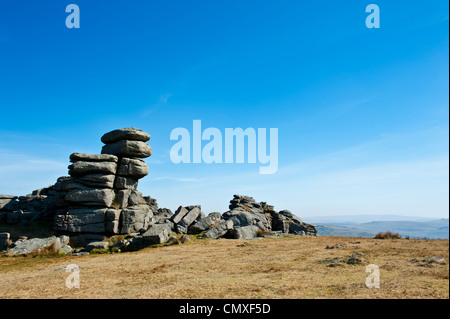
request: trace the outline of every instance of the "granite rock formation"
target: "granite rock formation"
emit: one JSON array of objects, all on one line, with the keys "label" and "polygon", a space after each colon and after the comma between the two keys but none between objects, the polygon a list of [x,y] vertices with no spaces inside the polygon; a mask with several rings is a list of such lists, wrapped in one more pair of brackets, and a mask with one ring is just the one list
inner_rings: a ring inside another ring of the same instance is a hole
[{"label": "granite rock formation", "polygon": [[[137,190],[139,181],[149,174],[149,168],[144,159],[151,156],[152,150],[147,143],[150,139],[150,135],[143,131],[135,128],[125,128],[112,131],[103,135],[101,139],[104,145],[100,154],[72,153],[69,159],[71,163],[68,167],[69,176],[60,177],[54,185],[34,191],[29,195],[24,196],[0,195],[0,225],[32,225],[37,221],[51,224],[54,232],[48,238],[18,239],[8,250],[13,254],[26,254],[51,245],[55,246],[63,252],[68,253],[73,250],[68,244],[69,237],[72,247],[84,247],[88,251],[95,249],[108,249],[108,245],[102,239],[116,235],[124,235],[126,237],[109,248],[135,250],[146,246],[165,243],[170,237],[175,238],[174,242],[188,242],[191,235],[201,238],[218,239],[216,238],[251,239],[258,237],[276,237],[286,235],[302,235],[315,236],[317,232],[315,226],[305,223],[299,218],[287,210],[277,211],[265,202],[256,202],[253,197],[237,195],[230,201],[229,210],[224,213],[214,212],[206,216],[199,205],[179,206],[173,214],[169,208],[159,208],[156,199],[149,196],[144,196]],[[0,233],[0,250],[5,250],[10,246],[12,238],[8,233]],[[176,240],[177,233],[186,240]]]}]

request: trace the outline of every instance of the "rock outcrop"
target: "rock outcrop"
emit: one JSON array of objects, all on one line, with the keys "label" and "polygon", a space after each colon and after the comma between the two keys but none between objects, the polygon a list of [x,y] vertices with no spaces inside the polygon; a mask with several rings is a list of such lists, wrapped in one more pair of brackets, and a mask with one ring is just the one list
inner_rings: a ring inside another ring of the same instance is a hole
[{"label": "rock outcrop", "polygon": [[92,154],[74,153],[69,157],[72,164],[68,167],[70,178],[65,186],[67,193],[64,198],[68,205],[67,213],[55,215],[55,230],[62,233],[71,234],[77,234],[81,233],[110,235],[134,233],[147,229],[153,216],[153,212],[141,193],[137,190],[138,180],[146,176],[149,172],[149,168],[143,159],[151,155],[151,148],[146,142],[150,139],[150,135],[140,130],[133,128],[127,128],[113,131],[105,134],[101,139],[105,144],[102,150],[102,154]]},{"label": "rock outcrop", "polygon": [[257,227],[259,234],[274,232],[278,232],[284,234],[306,235],[315,236],[317,233],[315,226],[305,223],[299,218],[290,212],[286,210],[278,212],[274,210],[274,206],[269,205],[265,202],[256,202],[253,198],[248,196],[234,195],[234,197],[230,202],[229,206],[230,210],[224,213],[222,217],[223,219],[233,221],[234,228],[253,226]]},{"label": "rock outcrop", "polygon": [[[207,216],[203,213],[200,205],[180,206],[173,214],[170,209],[158,207],[157,200],[149,196],[144,196],[137,189],[139,181],[149,174],[149,168],[144,159],[151,156],[152,150],[147,143],[150,139],[150,135],[143,131],[135,128],[125,128],[106,133],[101,139],[104,145],[100,154],[74,153],[70,155],[69,176],[60,177],[54,185],[34,191],[26,196],[0,195],[0,222],[9,225],[18,224],[29,225],[36,221],[45,221],[52,224],[55,236],[51,237],[16,241],[9,250],[12,254],[27,254],[49,246],[56,247],[58,251],[69,252],[73,249],[68,244],[68,238],[74,247],[85,247],[86,251],[97,249],[103,250],[108,248],[134,250],[151,245],[162,244],[172,237],[178,242],[188,242],[194,237],[215,239],[219,238],[248,239],[259,237],[275,237],[289,234],[315,236],[317,232],[315,226],[305,223],[299,218],[287,210],[277,211],[265,202],[256,202],[253,197],[237,195],[230,201],[229,210],[224,213],[214,212]],[[11,243],[10,234],[0,234],[0,250],[6,250]],[[104,239],[115,235],[126,235],[126,239],[121,240],[112,246]],[[179,240],[174,233],[180,234],[189,240]]]}]

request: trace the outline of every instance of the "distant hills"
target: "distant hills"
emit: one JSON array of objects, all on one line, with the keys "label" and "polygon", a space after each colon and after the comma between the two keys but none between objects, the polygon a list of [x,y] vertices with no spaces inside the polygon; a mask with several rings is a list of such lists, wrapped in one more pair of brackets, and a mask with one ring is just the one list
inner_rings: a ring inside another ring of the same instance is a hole
[{"label": "distant hills", "polygon": [[316,225],[318,230],[318,235],[331,236],[360,237],[373,237],[376,233],[390,231],[394,233],[398,233],[403,237],[408,236],[412,238],[445,239],[449,239],[449,219],[434,219],[422,217],[417,217],[390,215],[358,215],[354,216],[321,216],[317,217],[303,218],[305,222],[311,223]]},{"label": "distant hills", "polygon": [[340,226],[328,224],[316,224],[316,227],[318,231],[318,235],[323,236],[349,237],[369,237],[371,238],[375,236],[375,233],[365,231],[351,227]]}]

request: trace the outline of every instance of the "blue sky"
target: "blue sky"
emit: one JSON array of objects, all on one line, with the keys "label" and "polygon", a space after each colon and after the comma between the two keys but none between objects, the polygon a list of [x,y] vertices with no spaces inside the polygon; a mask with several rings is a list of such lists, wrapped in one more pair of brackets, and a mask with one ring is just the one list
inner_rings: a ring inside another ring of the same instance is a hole
[{"label": "blue sky", "polygon": [[[145,194],[157,198],[160,206],[175,209],[178,205],[201,204],[205,212],[225,211],[233,194],[245,194],[273,204],[278,209],[288,209],[300,216],[368,214],[391,214],[440,217],[449,216],[449,112],[449,37],[448,2],[443,0],[420,1],[129,1],[47,1],[4,1],[0,3],[0,193],[22,195],[51,184],[60,176],[67,175],[68,156],[74,152],[100,153],[102,133],[121,127],[137,127],[150,133],[153,156],[145,161],[150,165],[150,174],[140,182],[139,189]],[[168,156],[173,143],[169,138],[173,128],[184,127],[192,131],[192,122],[198,119],[207,128],[279,128],[279,169],[275,175],[259,175],[257,164],[173,164]],[[380,7],[381,29],[367,29],[365,6],[374,2]],[[80,9],[80,29],[66,29],[66,5],[76,3]]]}]

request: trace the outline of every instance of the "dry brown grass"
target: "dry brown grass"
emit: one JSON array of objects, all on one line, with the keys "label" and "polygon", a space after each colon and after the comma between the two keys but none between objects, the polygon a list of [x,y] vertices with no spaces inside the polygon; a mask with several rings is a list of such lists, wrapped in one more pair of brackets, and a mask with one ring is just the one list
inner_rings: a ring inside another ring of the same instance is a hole
[{"label": "dry brown grass", "polygon": [[[180,245],[146,249],[131,253],[112,254],[54,258],[10,257],[0,258],[0,289],[2,298],[281,298],[285,299],[300,298],[449,298],[449,240],[379,240],[367,238],[319,237],[296,236],[274,239],[260,239],[244,244],[245,240],[202,240]],[[381,289],[369,289],[365,286],[366,264],[375,264],[380,267]],[[77,264],[80,268],[80,289],[67,289],[64,281],[69,273],[59,269],[70,264]],[[356,265],[342,264],[333,268],[325,259],[341,259],[356,256],[363,262]],[[423,259],[434,256],[444,258],[446,263],[428,263]],[[324,249],[338,243],[344,246],[334,249]]]}]

